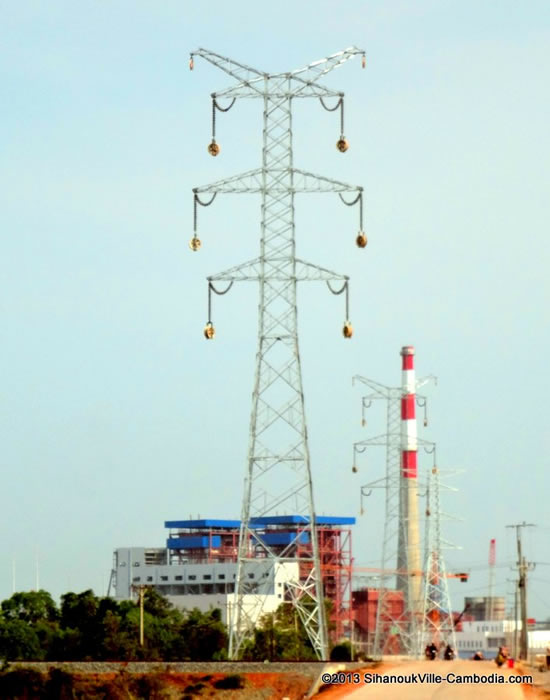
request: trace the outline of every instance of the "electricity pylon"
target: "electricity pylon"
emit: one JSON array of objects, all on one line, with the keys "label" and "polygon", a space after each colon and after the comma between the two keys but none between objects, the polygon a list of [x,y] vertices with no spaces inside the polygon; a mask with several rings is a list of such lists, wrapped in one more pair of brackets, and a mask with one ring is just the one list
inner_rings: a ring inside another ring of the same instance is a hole
[{"label": "electricity pylon", "polygon": [[442,541],[441,532],[440,485],[438,468],[434,462],[428,480],[426,518],[426,551],[424,597],[421,624],[419,630],[419,650],[423,649],[426,645],[434,642],[438,648],[443,644],[449,644],[456,652],[456,639],[455,628],[449,592],[445,562],[442,549],[445,543]]},{"label": "electricity pylon", "polygon": [[[402,479],[403,440],[402,429],[402,402],[405,396],[403,387],[388,387],[368,378],[355,376],[352,383],[359,382],[368,386],[372,392],[362,398],[362,422],[365,426],[365,409],[369,408],[374,400],[382,400],[386,402],[387,433],[353,444],[353,468],[355,472],[358,455],[365,452],[368,447],[379,446],[385,447],[386,455],[385,476],[361,487],[361,496],[368,496],[375,487],[385,489],[385,518],[383,534],[381,568],[373,656],[378,657],[389,654],[418,655],[418,626],[420,615],[417,589],[423,572],[410,559],[409,536],[410,531],[409,514],[406,507],[409,497],[410,479]],[[424,425],[427,425],[427,398],[416,393],[415,401],[424,411]],[[433,452],[434,444],[416,437],[416,444],[428,452]],[[413,381],[415,391],[435,377],[430,376]],[[402,603],[396,597],[396,590],[401,592]],[[419,556],[418,544],[415,548]]]},{"label": "electricity pylon", "polygon": [[[340,110],[340,136],[336,146],[342,153],[348,149],[343,122],[343,93],[319,85],[319,79],[355,56],[365,52],[352,47],[295,71],[273,74],[260,71],[204,49],[191,53],[190,68],[194,63],[194,56],[203,58],[235,79],[237,84],[212,94],[212,140],[207,150],[215,157],[221,152],[215,137],[216,112],[229,110],[237,98],[257,98],[263,105],[262,167],[194,189],[194,233],[189,246],[196,251],[202,246],[197,234],[197,205],[209,206],[218,193],[257,193],[261,195],[261,235],[259,256],[208,278],[208,318],[204,335],[211,340],[215,333],[211,315],[211,293],[224,294],[235,281],[257,281],[259,285],[259,317],[255,380],[253,392],[247,467],[242,510],[234,609],[230,619],[229,658],[237,659],[262,609],[265,597],[253,569],[261,560],[273,562],[272,572],[279,564],[294,563],[297,574],[286,581],[286,595],[297,611],[319,659],[328,659],[328,642],[321,574],[298,342],[296,290],[300,281],[325,281],[333,294],[345,293],[346,313],[343,334],[348,339],[352,334],[348,306],[348,277],[296,258],[294,200],[297,193],[337,193],[347,205],[359,204],[360,223],[356,243],[363,249],[367,241],[362,229],[363,188],[295,168],[293,158],[292,105],[296,98],[317,98],[328,111]],[[283,544],[257,533],[263,516],[272,516],[278,512],[297,515],[295,535]],[[346,201],[341,193],[355,193],[353,201]],[[223,291],[214,286],[219,282],[228,283]],[[211,195],[210,201],[201,201],[201,194]],[[223,108],[217,100],[232,100]],[[336,100],[335,106],[328,106],[323,100]],[[331,288],[331,282],[341,284],[339,289]]]}]

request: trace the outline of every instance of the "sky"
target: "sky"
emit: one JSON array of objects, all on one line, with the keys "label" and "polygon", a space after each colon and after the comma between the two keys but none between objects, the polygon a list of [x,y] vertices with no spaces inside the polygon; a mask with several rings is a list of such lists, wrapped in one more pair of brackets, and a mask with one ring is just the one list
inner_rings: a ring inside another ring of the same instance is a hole
[{"label": "sky", "polygon": [[[211,93],[231,85],[231,79],[199,58],[189,73],[188,53],[200,46],[271,73],[292,70],[354,44],[368,53],[365,71],[357,58],[325,78],[326,85],[346,92],[347,154],[337,152],[338,118],[311,99],[295,106],[294,166],[365,187],[366,250],[356,248],[357,216],[333,195],[298,197],[296,215],[298,256],[351,276],[352,341],[342,339],[343,306],[321,283],[299,288],[299,333],[316,509],[321,514],[358,516],[353,535],[355,564],[366,567],[379,566],[384,515],[382,491],[369,495],[360,516],[360,486],[383,476],[384,455],[373,450],[352,474],[352,444],[385,431],[382,406],[371,407],[366,428],[361,426],[361,389],[350,381],[357,374],[393,387],[400,384],[400,347],[415,345],[417,374],[438,376],[437,386],[428,386],[430,424],[420,436],[435,443],[445,489],[443,536],[457,547],[444,550],[448,570],[471,572],[469,583],[449,583],[454,608],[461,610],[463,595],[487,595],[489,540],[497,538],[496,593],[513,600],[515,532],[509,525],[525,521],[524,553],[537,566],[530,572],[529,615],[550,619],[549,431],[545,407],[550,384],[546,361],[550,342],[547,232],[550,210],[550,98],[547,88],[550,60],[550,7],[546,1],[481,3],[470,0],[291,2],[89,1],[2,1],[0,35],[0,187],[1,361],[3,368],[0,430],[3,490],[0,517],[0,598],[40,585],[57,597],[68,590],[106,592],[115,547],[164,545],[164,520],[192,517],[240,517],[257,333],[257,287],[242,284],[214,301],[215,342],[205,342],[206,276],[258,255],[260,209],[257,196],[219,196],[212,208],[199,210],[200,253],[191,253],[192,188],[261,165],[261,104],[243,100],[216,121],[220,157],[209,157]],[[429,455],[421,456],[421,474],[431,466]]]}]

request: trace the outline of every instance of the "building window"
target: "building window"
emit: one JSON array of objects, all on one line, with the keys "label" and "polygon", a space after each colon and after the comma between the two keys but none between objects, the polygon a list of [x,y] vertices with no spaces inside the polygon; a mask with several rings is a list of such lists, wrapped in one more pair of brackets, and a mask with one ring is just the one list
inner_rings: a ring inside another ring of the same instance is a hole
[{"label": "building window", "polygon": [[248,576],[249,579],[253,579],[254,577],[254,573],[249,573]]},{"label": "building window", "polygon": [[135,582],[139,582],[141,580],[140,577],[133,577],[133,581]]},{"label": "building window", "polygon": [[196,575],[189,575],[188,578],[190,580],[194,580],[192,581],[196,580]]},{"label": "building window", "polygon": [[207,574],[203,575],[203,580],[211,580],[212,576],[210,574]]},{"label": "building window", "polygon": [[147,576],[147,580],[148,582],[152,582],[153,581],[153,577],[151,576]]},{"label": "building window", "polygon": [[161,577],[161,581],[168,581],[168,576],[161,576],[160,579]]},{"label": "building window", "polygon": [[176,575],[175,578],[176,581],[181,581],[183,580],[183,576],[181,575]]},{"label": "building window", "polygon": [[218,577],[219,580],[224,580],[225,578],[225,574],[219,574]]}]

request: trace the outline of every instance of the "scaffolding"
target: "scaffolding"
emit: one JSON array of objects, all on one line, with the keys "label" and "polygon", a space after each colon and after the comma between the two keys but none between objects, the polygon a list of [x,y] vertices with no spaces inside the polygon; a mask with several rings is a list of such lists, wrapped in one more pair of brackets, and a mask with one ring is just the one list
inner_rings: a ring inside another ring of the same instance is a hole
[{"label": "scaffolding", "polygon": [[351,529],[318,523],[319,552],[321,564],[321,572],[325,597],[332,602],[329,620],[329,636],[334,643],[345,639],[351,639],[352,617],[351,585],[352,581],[352,550]]}]

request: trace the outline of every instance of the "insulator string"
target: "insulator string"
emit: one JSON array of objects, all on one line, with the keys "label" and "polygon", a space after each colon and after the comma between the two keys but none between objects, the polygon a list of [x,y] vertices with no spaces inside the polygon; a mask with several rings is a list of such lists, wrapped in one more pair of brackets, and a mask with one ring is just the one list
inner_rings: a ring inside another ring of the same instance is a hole
[{"label": "insulator string", "polygon": [[212,98],[212,141],[215,141],[216,127],[216,103],[215,98]]},{"label": "insulator string", "polygon": [[221,112],[228,112],[233,106],[236,100],[234,97],[228,107],[224,108],[219,105],[214,95],[212,97],[212,141],[215,141],[216,131],[216,110],[219,110]]},{"label": "insulator string", "polygon": [[229,292],[234,283],[234,280],[231,280],[225,290],[217,290],[211,281],[208,282],[208,323],[211,323],[212,299],[212,292],[218,295],[224,295]]},{"label": "insulator string", "polygon": [[345,292],[345,300],[346,320],[349,320],[349,282],[347,279],[344,283],[342,287],[338,290],[334,290],[327,279],[326,283],[331,293],[335,295],[339,295]]},{"label": "insulator string", "polygon": [[322,105],[325,110],[331,112],[335,111],[340,107],[340,133],[342,137],[344,134],[344,100],[343,96],[341,96],[335,106],[331,108],[326,105],[322,97],[320,95],[319,99]]},{"label": "insulator string", "polygon": [[217,196],[217,192],[214,193],[209,201],[205,202],[201,201],[197,193],[194,191],[193,206],[193,238],[196,239],[197,237],[197,218],[198,220],[197,203],[204,207],[210,206],[213,202],[216,196]]}]

